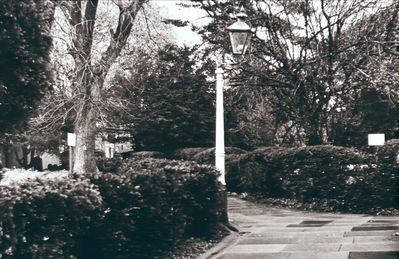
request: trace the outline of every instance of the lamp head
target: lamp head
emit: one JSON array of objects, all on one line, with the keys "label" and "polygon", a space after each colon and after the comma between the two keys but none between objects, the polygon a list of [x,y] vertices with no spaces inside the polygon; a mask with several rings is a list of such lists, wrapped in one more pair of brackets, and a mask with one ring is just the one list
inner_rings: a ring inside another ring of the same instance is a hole
[{"label": "lamp head", "polygon": [[241,12],[236,15],[236,16],[238,20],[234,23],[226,28],[229,31],[230,39],[232,47],[233,54],[245,54],[250,45],[250,42],[252,35],[251,27],[246,23],[242,20],[248,16],[245,13]]}]

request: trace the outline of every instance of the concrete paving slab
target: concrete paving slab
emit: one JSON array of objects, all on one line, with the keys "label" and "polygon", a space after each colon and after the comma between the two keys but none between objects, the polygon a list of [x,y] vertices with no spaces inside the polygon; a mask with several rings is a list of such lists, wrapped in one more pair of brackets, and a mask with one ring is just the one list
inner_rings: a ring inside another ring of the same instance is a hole
[{"label": "concrete paving slab", "polygon": [[245,254],[245,253],[238,254],[230,253],[225,253],[227,254],[223,254],[215,258],[222,259],[287,259],[289,255],[290,254],[276,253],[249,253]]},{"label": "concrete paving slab", "polygon": [[246,237],[246,238],[239,241],[239,244],[299,244],[320,243],[341,243],[339,244],[346,243],[351,244],[355,241],[353,237],[327,237],[319,238],[311,236],[306,236],[301,238],[297,237],[289,237],[285,238],[281,237],[274,238],[260,237]]},{"label": "concrete paving slab", "polygon": [[382,227],[386,227],[399,228],[399,224],[388,224],[384,223],[386,224],[378,223],[364,223],[366,224],[362,224],[358,227],[377,227],[381,228]]},{"label": "concrete paving slab", "polygon": [[288,226],[289,225],[291,224],[286,225],[288,224],[284,223],[266,223],[268,224],[260,223],[255,223],[251,225],[242,225],[244,226],[248,226],[260,228],[284,228]]},{"label": "concrete paving slab", "polygon": [[258,232],[260,233],[251,233],[246,236],[249,237],[261,237],[276,238],[280,237],[285,238],[296,237],[297,235],[297,233],[289,232],[280,232],[268,233],[264,233]]},{"label": "concrete paving slab", "polygon": [[297,239],[293,237],[289,237],[285,238],[281,237],[276,238],[256,237],[246,237],[238,242],[238,244],[293,244],[295,243]]},{"label": "concrete paving slab", "polygon": [[386,252],[350,252],[349,255],[348,259],[398,259],[399,257],[399,252],[395,251],[390,251]]},{"label": "concrete paving slab", "polygon": [[372,219],[368,221],[367,222],[367,223],[378,224],[399,224],[399,220],[391,219]]},{"label": "concrete paving slab", "polygon": [[348,227],[352,228],[353,226],[364,225],[360,222],[333,222],[325,226],[328,227]]},{"label": "concrete paving slab", "polygon": [[252,233],[264,233],[283,232],[299,232],[312,231],[316,231],[314,232],[320,231],[320,229],[308,228],[301,227],[289,228],[283,227],[279,228],[273,227],[251,227],[250,229]]},{"label": "concrete paving slab", "polygon": [[396,232],[394,231],[354,231],[352,232],[347,232],[343,235],[346,236],[391,236]]},{"label": "concrete paving slab", "polygon": [[314,219],[312,220],[305,220],[300,223],[301,224],[307,225],[309,224],[320,225],[318,224],[324,225],[328,224],[334,221],[330,220],[320,220]]},{"label": "concrete paving slab", "polygon": [[296,237],[298,238],[309,237],[309,234],[311,233],[311,236],[317,238],[335,237],[344,237],[344,231],[314,231],[314,232],[307,232],[297,233]]},{"label": "concrete paving slab", "polygon": [[396,236],[392,235],[390,236],[357,236],[353,237],[353,243],[362,243],[373,242],[377,242],[394,241],[399,242],[399,236]]},{"label": "concrete paving slab", "polygon": [[399,230],[399,226],[389,226],[391,225],[385,226],[387,225],[379,226],[366,226],[362,225],[360,226],[354,227],[353,226],[352,231],[371,231],[388,230]]},{"label": "concrete paving slab", "polygon": [[316,252],[310,251],[312,252],[297,252],[289,254],[288,255],[287,259],[347,259],[349,255],[349,253],[347,252]]},{"label": "concrete paving slab", "polygon": [[342,245],[338,243],[305,243],[303,244],[294,244],[286,245],[283,250],[284,251],[290,251],[292,252],[299,251],[326,252],[338,252],[340,248]]},{"label": "concrete paving slab", "polygon": [[248,244],[241,245],[243,244],[238,244],[227,250],[228,253],[239,253],[237,254],[244,253],[273,253],[282,251],[285,247],[287,245],[283,244],[258,244],[254,245]]},{"label": "concrete paving slab", "polygon": [[341,248],[340,247],[340,251],[391,251],[399,251],[399,242],[391,241],[387,241],[383,243],[382,242],[374,243],[363,243],[347,244],[343,244]]},{"label": "concrete paving slab", "polygon": [[301,224],[290,224],[285,227],[303,228],[316,227],[321,227],[325,225],[326,224],[305,224],[299,223]]},{"label": "concrete paving slab", "polygon": [[280,253],[262,253],[240,254],[224,254],[216,258],[221,259],[347,259],[349,255],[349,252],[335,252],[331,253],[321,252],[298,252],[294,253],[286,252]]}]

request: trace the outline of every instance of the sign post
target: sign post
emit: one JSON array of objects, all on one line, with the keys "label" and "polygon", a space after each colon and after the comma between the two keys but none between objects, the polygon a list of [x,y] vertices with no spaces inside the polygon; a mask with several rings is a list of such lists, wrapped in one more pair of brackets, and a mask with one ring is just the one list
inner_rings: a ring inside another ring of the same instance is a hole
[{"label": "sign post", "polygon": [[71,177],[73,173],[73,147],[77,146],[76,145],[76,134],[72,133],[68,133],[67,138],[67,143],[69,147],[69,177]]},{"label": "sign post", "polygon": [[368,145],[371,146],[381,146],[385,144],[385,134],[368,134]]}]

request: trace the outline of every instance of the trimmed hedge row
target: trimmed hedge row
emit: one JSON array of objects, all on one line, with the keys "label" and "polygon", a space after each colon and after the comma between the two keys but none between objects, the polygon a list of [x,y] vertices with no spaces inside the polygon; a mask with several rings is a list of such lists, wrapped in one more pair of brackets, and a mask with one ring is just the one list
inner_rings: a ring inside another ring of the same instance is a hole
[{"label": "trimmed hedge row", "polygon": [[357,212],[374,212],[384,208],[398,208],[398,189],[396,185],[399,179],[398,170],[398,165],[392,162],[394,148],[389,146],[381,147],[375,156],[352,148],[332,146],[310,146],[298,148],[268,147],[261,148],[228,162],[226,166],[226,180],[228,190],[236,192],[245,192],[262,195],[263,197],[286,198],[294,199],[306,203],[312,203],[325,210],[335,210]]},{"label": "trimmed hedge row", "polygon": [[7,258],[87,258],[94,252],[93,233],[101,219],[103,208],[101,195],[88,180],[71,179],[69,180],[36,180],[18,185],[0,187],[0,254]]},{"label": "trimmed hedge row", "polygon": [[[112,253],[120,258],[129,258],[132,249],[143,257],[150,257],[170,247],[184,237],[197,236],[208,237],[215,232],[221,212],[221,201],[219,193],[222,189],[217,180],[218,174],[213,167],[194,163],[162,159],[155,159],[150,158],[142,160],[129,160],[122,167],[117,174],[105,174],[96,181],[109,213],[106,216],[105,232],[111,235],[107,240],[107,252],[119,247],[121,248]],[[121,235],[114,242],[110,241],[116,235]]]},{"label": "trimmed hedge row", "polygon": [[[180,159],[190,161],[194,161],[200,164],[210,164],[214,165],[215,163],[215,148],[187,148],[176,151],[173,155],[173,159]],[[233,147],[226,147],[225,150],[225,154],[226,161],[228,161],[236,158],[236,157],[247,153],[247,151],[239,148]]]},{"label": "trimmed hedge row", "polygon": [[106,173],[116,173],[118,170],[122,165],[124,161],[122,157],[118,156],[111,158],[101,157],[97,157],[96,159],[96,163],[97,167],[101,172]]},{"label": "trimmed hedge row", "polygon": [[[119,171],[122,166],[125,162],[125,159],[119,154],[114,154],[116,155],[112,158],[107,158],[103,156],[98,156],[96,159],[96,163],[99,170],[104,173],[115,173]],[[129,154],[123,155],[126,156],[130,159],[137,160],[149,158],[158,158],[160,159],[165,158],[164,154],[160,152],[154,151],[143,151],[139,152],[133,152]]]},{"label": "trimmed hedge row", "polygon": [[194,161],[193,158],[195,155],[208,149],[210,149],[206,147],[200,147],[196,148],[187,148],[179,149],[174,152],[173,151],[172,157],[173,159],[182,160]]},{"label": "trimmed hedge row", "polygon": [[222,188],[217,180],[218,174],[213,167],[192,162],[173,161],[162,159],[150,159],[129,159],[116,172],[100,174],[91,180],[77,179],[49,180],[37,180],[17,186],[0,187],[0,252],[4,257],[21,258],[152,258],[173,247],[177,242],[193,236],[208,237],[215,232],[221,216],[221,202],[220,192]]}]

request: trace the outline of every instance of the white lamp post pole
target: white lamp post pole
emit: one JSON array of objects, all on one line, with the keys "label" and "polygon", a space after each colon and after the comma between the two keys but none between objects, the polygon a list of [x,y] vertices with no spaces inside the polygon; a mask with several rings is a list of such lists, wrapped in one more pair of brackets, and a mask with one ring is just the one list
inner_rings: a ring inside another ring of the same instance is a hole
[{"label": "white lamp post pole", "polygon": [[[223,94],[224,82],[223,75],[224,71],[220,66],[216,70],[216,129],[215,133],[216,137],[215,144],[215,167],[220,173],[219,182],[224,186],[223,201],[222,203],[224,207],[221,216],[221,220],[228,224],[227,203],[227,197],[225,175],[225,154],[224,131],[224,113]],[[252,34],[250,26],[241,20],[247,15],[241,13],[237,15],[238,21],[226,28],[230,33],[230,38],[232,46],[233,54],[244,55],[249,46]]]},{"label": "white lamp post pole", "polygon": [[221,174],[218,180],[224,185],[226,185],[225,178],[225,157],[224,134],[224,120],[223,87],[224,83],[223,74],[224,72],[222,68],[218,67],[216,70],[216,130],[215,161],[215,165]]},{"label": "white lamp post pole", "polygon": [[[221,174],[219,180],[224,186],[226,185],[225,178],[225,157],[224,134],[224,124],[223,91],[224,83],[223,74],[224,72],[222,68],[218,67],[216,70],[216,133],[215,156],[215,165]],[[238,21],[226,28],[229,31],[233,54],[240,55],[244,55],[249,46],[252,34],[250,26],[241,20],[247,16],[242,12],[237,15]]]}]

